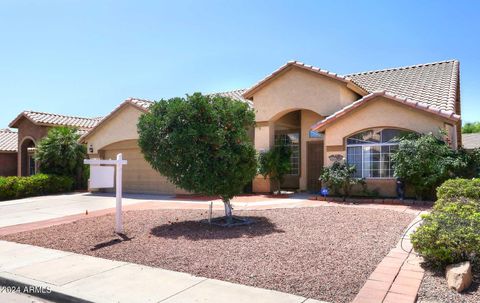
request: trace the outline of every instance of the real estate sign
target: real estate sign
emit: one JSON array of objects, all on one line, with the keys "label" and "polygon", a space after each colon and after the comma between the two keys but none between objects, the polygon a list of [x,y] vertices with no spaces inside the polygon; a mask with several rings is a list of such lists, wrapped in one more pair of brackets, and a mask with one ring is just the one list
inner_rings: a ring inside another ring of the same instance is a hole
[{"label": "real estate sign", "polygon": [[[122,166],[127,164],[127,160],[123,160],[121,153],[117,155],[116,160],[90,159],[85,159],[84,164],[90,164],[90,171],[89,188],[114,188],[114,183],[115,167],[116,169],[116,179],[115,183],[116,193],[116,208],[115,233],[123,233],[122,212]],[[106,165],[115,165],[113,166],[104,166]]]}]

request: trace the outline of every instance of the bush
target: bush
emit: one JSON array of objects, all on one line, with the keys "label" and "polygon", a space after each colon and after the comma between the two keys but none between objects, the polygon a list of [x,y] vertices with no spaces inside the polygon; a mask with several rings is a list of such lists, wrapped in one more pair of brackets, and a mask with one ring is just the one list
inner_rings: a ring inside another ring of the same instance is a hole
[{"label": "bush", "polygon": [[480,132],[480,122],[467,122],[469,123],[465,123],[465,124],[462,128],[462,133],[476,133]]},{"label": "bush", "polygon": [[442,184],[437,190],[437,194],[438,200],[435,205],[439,205],[439,202],[448,201],[454,199],[458,199],[463,197],[475,199],[480,201],[480,179],[470,179],[472,180],[464,179],[450,179]]},{"label": "bush", "polygon": [[0,200],[5,200],[22,198],[26,197],[43,195],[59,193],[71,191],[73,187],[74,181],[71,177],[51,175],[42,174],[39,174],[27,177],[0,177]]},{"label": "bush", "polygon": [[392,155],[392,160],[394,164],[394,170],[395,176],[404,180],[407,186],[413,187],[417,199],[422,200],[426,198],[430,199],[434,199],[435,193],[435,188],[451,177],[454,169],[455,163],[454,151],[447,145],[445,141],[431,134],[420,135],[416,134],[411,134],[400,138],[398,148]]},{"label": "bush", "polygon": [[480,254],[480,179],[475,179],[469,180],[463,179],[447,180],[443,185],[438,188],[437,194],[439,198],[435,204],[433,211],[429,214],[423,216],[424,221],[420,227],[412,234],[411,238],[413,246],[417,252],[421,254],[425,259],[433,265],[443,267],[449,264],[468,260],[475,263]]},{"label": "bush", "polygon": [[364,179],[354,177],[356,170],[355,165],[349,165],[343,160],[339,161],[336,161],[329,167],[324,168],[320,176],[319,180],[322,181],[322,186],[325,185],[330,187],[336,195],[343,194],[343,200],[350,196],[352,188],[355,184],[360,184],[364,185],[365,183]]},{"label": "bush", "polygon": [[37,147],[35,157],[39,164],[40,173],[56,175],[67,176],[74,178],[76,188],[85,188],[87,183],[84,180],[82,171],[86,165],[83,164],[83,161],[86,157],[86,147],[82,144],[78,142],[80,136],[75,128],[67,127],[54,127],[48,131],[48,135],[41,139]]},{"label": "bush", "polygon": [[271,149],[259,155],[259,174],[263,175],[266,179],[267,175],[275,184],[276,189],[280,195],[281,192],[281,184],[284,179],[284,175],[290,171],[291,167],[290,158],[292,153],[290,148],[286,144],[282,143],[283,144],[276,145]]},{"label": "bush", "polygon": [[204,195],[220,196],[224,203],[226,216],[229,223],[233,220],[230,200],[243,191],[244,186],[255,177],[257,170],[257,163],[256,152],[248,135],[248,129],[253,127],[255,123],[255,113],[246,103],[225,97],[196,93],[185,98],[175,98],[167,100],[160,100],[152,105],[149,112],[142,115],[138,121],[139,145],[146,160],[155,170],[159,172],[175,185],[188,191]]}]

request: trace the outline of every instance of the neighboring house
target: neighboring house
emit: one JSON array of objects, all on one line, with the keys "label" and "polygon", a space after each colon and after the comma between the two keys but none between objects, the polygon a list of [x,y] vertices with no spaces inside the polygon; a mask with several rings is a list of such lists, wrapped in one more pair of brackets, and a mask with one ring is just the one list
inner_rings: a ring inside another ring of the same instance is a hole
[{"label": "neighboring house", "polygon": [[18,136],[17,132],[14,132],[8,129],[0,129],[0,176],[15,176],[17,173],[17,156]]},{"label": "neighboring house", "polygon": [[[250,88],[220,94],[249,103],[256,110],[256,125],[253,135],[255,148],[260,152],[270,149],[276,142],[283,141],[292,147],[291,170],[282,186],[290,188],[317,192],[319,188],[318,178],[322,168],[331,164],[334,158],[341,156],[357,167],[357,176],[365,178],[370,189],[378,190],[382,196],[395,196],[395,183],[390,155],[397,145],[392,138],[405,131],[423,133],[445,131],[453,149],[461,145],[460,93],[459,61],[447,61],[359,73],[343,76],[295,61],[289,62]],[[80,139],[87,144],[90,157],[113,158],[121,151],[129,162],[124,171],[124,187],[126,191],[152,193],[175,193],[182,192],[153,170],[144,159],[137,144],[138,137],[136,124],[140,115],[148,111],[151,101],[136,99],[127,99]],[[259,176],[253,180],[253,192],[269,192],[271,188],[269,180]]]},{"label": "neighboring house", "polygon": [[476,148],[480,148],[480,133],[468,133],[466,134],[462,134],[462,138],[463,148],[467,150],[472,150]]},{"label": "neighboring house", "polygon": [[16,174],[19,176],[27,176],[35,174],[38,170],[38,166],[34,159],[34,153],[39,140],[43,138],[47,134],[49,129],[53,127],[64,126],[77,127],[80,134],[84,134],[98,123],[101,118],[90,118],[78,117],[31,111],[24,111],[17,116],[9,125],[9,127],[18,129],[18,136],[17,143],[18,149]]}]

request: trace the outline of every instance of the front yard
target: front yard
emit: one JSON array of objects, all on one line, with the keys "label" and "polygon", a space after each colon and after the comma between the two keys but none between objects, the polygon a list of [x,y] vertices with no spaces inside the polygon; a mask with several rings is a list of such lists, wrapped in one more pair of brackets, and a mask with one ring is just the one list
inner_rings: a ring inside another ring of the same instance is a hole
[{"label": "front yard", "polygon": [[[459,303],[476,303],[480,302],[480,277],[475,276],[472,284],[468,289],[461,293],[458,293],[449,289],[445,277],[445,272],[441,270],[436,271],[430,270],[425,272],[425,275],[418,293],[418,303],[425,303],[433,302],[446,303],[454,302]],[[478,268],[474,271],[478,272]]]},{"label": "front yard", "polygon": [[159,210],[129,211],[124,214],[125,228],[127,236],[122,239],[112,232],[114,218],[113,214],[82,220],[76,222],[2,237],[7,240],[80,253],[105,258],[137,263],[190,273],[196,275],[281,291],[333,302],[350,302],[380,261],[397,242],[407,224],[413,219],[413,215],[394,211],[351,207],[317,207],[313,208],[281,209],[256,211],[239,211],[235,214],[252,217],[256,221],[254,225],[230,228],[213,227],[197,221],[207,217],[205,210]]}]

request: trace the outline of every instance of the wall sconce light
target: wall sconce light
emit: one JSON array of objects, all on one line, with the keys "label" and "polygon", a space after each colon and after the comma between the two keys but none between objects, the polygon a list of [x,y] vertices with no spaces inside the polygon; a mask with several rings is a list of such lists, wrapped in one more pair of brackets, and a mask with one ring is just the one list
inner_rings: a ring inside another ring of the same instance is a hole
[{"label": "wall sconce light", "polygon": [[93,146],[91,143],[89,146],[89,152],[92,153],[93,153],[94,149],[93,150]]}]

